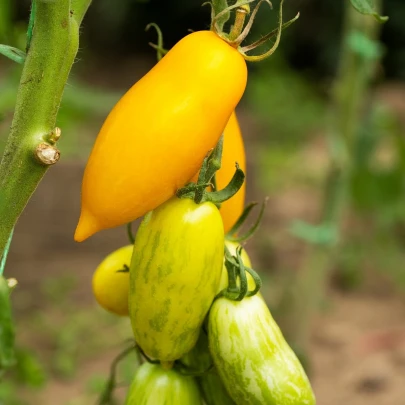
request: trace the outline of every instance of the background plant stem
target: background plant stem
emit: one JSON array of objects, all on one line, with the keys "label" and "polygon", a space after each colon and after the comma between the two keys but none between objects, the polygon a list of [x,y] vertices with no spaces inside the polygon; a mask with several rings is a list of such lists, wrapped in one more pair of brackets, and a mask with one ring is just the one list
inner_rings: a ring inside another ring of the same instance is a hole
[{"label": "background plant stem", "polygon": [[78,49],[79,25],[89,5],[92,0],[78,0],[72,1],[72,9],[70,0],[61,0],[54,2],[36,0],[36,8],[33,35],[24,66],[18,90],[16,106],[10,132],[0,167],[0,257],[1,257],[10,234],[26,204],[49,166],[44,165],[35,159],[34,153],[37,145],[45,141],[55,126],[57,114],[66,82]]},{"label": "background plant stem", "polygon": [[[328,135],[330,159],[330,167],[325,181],[323,206],[321,219],[322,225],[331,227],[337,231],[337,236],[341,236],[344,217],[349,205],[349,187],[353,150],[357,134],[362,121],[362,114],[369,85],[375,70],[377,59],[371,60],[366,58],[357,52],[350,44],[350,38],[355,32],[360,33],[371,40],[377,38],[379,31],[379,24],[371,17],[359,14],[351,5],[349,1],[345,1],[345,17],[341,48],[341,55],[339,68],[332,96],[330,116],[330,127]],[[289,341],[298,353],[305,355],[309,343],[311,327],[311,320],[326,292],[335,260],[339,250],[339,237],[336,241],[326,246],[312,246],[299,272],[294,286],[285,296],[280,305],[280,311],[285,317],[283,321],[284,331]],[[382,0],[377,0],[375,5],[378,11],[381,7]]]}]

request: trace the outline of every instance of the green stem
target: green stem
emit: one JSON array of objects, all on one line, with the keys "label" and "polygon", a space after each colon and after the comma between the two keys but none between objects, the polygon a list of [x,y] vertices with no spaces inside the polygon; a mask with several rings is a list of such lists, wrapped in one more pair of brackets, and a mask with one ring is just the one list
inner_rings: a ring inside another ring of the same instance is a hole
[{"label": "green stem", "polygon": [[[361,56],[349,44],[349,39],[353,32],[359,32],[373,40],[378,37],[379,25],[372,18],[358,14],[347,0],[345,14],[345,25],[342,41],[340,65],[335,84],[330,114],[330,124],[329,139],[331,163],[326,179],[324,199],[322,213],[322,223],[333,227],[341,234],[343,220],[349,204],[349,188],[354,145],[362,120],[362,111],[374,70],[376,62]],[[325,294],[330,279],[331,271],[340,247],[338,238],[336,242],[325,246],[313,246],[300,272],[292,291],[288,291],[281,303],[281,311],[288,311],[288,315],[284,330],[291,344],[295,347],[306,349],[309,341],[311,328],[311,320]],[[380,9],[382,0],[377,0],[376,7]]]},{"label": "green stem", "polygon": [[[78,48],[79,26],[91,0],[78,0],[71,2],[77,8],[70,10],[70,0],[60,0],[51,2],[43,0],[36,0],[36,8],[33,33],[29,50],[24,66],[17,95],[16,106],[10,132],[0,167],[0,257],[3,252],[11,231],[29,199],[51,163],[56,161],[59,153],[49,141],[48,137],[55,128],[56,118],[65,85]],[[49,162],[41,152],[44,146],[54,159]]]},{"label": "green stem", "polygon": [[1,277],[4,271],[7,258],[13,235],[13,229],[10,234],[9,238],[6,244],[3,255],[0,260],[0,275]]}]

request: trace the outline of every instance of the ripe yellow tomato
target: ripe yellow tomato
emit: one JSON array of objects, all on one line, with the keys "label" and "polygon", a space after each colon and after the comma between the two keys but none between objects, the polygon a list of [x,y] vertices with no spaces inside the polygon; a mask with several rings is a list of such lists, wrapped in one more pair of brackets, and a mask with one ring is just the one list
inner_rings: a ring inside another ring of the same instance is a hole
[{"label": "ripe yellow tomato", "polygon": [[129,245],[118,249],[107,256],[100,264],[97,268],[93,276],[92,284],[94,296],[101,307],[109,311],[118,315],[125,316],[129,314],[128,305],[129,283],[129,272],[123,272],[118,270],[123,270],[125,266],[129,267],[133,250],[133,245]]},{"label": "ripe yellow tomato", "polygon": [[[222,157],[221,168],[216,173],[216,181],[218,190],[224,188],[231,180],[235,172],[235,163],[237,162],[246,175],[246,159],[243,138],[237,118],[236,113],[233,112],[224,130],[224,137]],[[225,233],[229,231],[242,213],[244,208],[246,188],[246,180],[237,193],[230,199],[221,204],[220,212],[223,220]],[[198,172],[191,181],[196,182],[198,179]]]},{"label": "ripe yellow tomato", "polygon": [[246,85],[247,75],[246,62],[240,53],[211,31],[198,31],[188,35],[176,44],[153,68],[126,93],[109,114],[98,136],[85,170],[82,187],[82,211],[75,235],[75,241],[82,241],[98,231],[128,223],[165,202],[197,172],[206,154],[215,146],[227,123],[232,112],[242,96]]}]

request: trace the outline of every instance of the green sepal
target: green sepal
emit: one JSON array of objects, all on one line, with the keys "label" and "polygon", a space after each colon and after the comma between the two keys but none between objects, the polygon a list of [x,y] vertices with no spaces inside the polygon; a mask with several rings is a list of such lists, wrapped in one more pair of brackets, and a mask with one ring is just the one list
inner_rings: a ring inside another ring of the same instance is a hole
[{"label": "green sepal", "polygon": [[245,222],[245,221],[254,207],[259,203],[256,202],[252,202],[247,205],[244,209],[242,213],[239,217],[236,222],[228,232],[227,231],[226,238],[228,239],[232,238],[232,235],[235,235],[239,230]]},{"label": "green sepal", "polygon": [[133,244],[135,243],[135,237],[132,231],[132,222],[131,222],[127,224],[126,228],[127,232],[127,236],[130,243]]},{"label": "green sepal", "polygon": [[258,216],[255,222],[243,235],[239,236],[235,236],[235,234],[245,222],[245,221],[252,209],[258,203],[252,203],[247,206],[246,207],[238,219],[235,224],[231,229],[226,235],[226,239],[232,241],[240,243],[245,241],[252,237],[260,226],[264,213],[265,208],[267,204],[268,199],[266,198],[263,202]]},{"label": "green sepal", "polygon": [[212,192],[205,192],[201,201],[204,202],[209,201],[215,204],[220,204],[234,196],[239,190],[242,186],[245,179],[245,175],[243,171],[236,164],[236,169],[234,174],[231,180],[225,188],[221,190]]},{"label": "green sepal", "polygon": [[163,41],[163,35],[161,30],[159,26],[155,23],[150,23],[146,26],[145,31],[148,31],[152,26],[156,30],[158,38],[157,44],[149,43],[149,45],[157,51],[157,59],[159,62],[168,51],[164,48]]},{"label": "green sepal", "polygon": [[11,314],[10,293],[10,289],[8,286],[7,280],[2,276],[0,276],[0,371],[9,368],[15,364],[15,354],[14,349],[15,333]]},{"label": "green sepal", "polygon": [[29,22],[27,30],[26,53],[27,51],[28,53],[31,43],[34,26],[35,17],[36,11],[36,2],[37,1],[33,0],[32,1],[30,16]]},{"label": "green sepal", "polygon": [[[228,4],[227,0],[212,0],[211,5],[212,9],[211,18],[212,23],[215,17],[215,16],[222,12],[228,8]],[[224,24],[229,20],[230,16],[230,11],[226,12],[219,18],[218,19],[216,23],[217,25],[221,30],[222,32]]]},{"label": "green sepal", "polygon": [[249,290],[246,295],[248,297],[250,297],[255,295],[258,293],[262,286],[262,282],[260,276],[254,270],[250,268],[245,266],[245,270],[250,274],[255,282],[255,287],[253,290]]},{"label": "green sepal", "polygon": [[373,16],[378,22],[383,23],[387,22],[389,18],[388,16],[381,16],[375,9],[373,0],[350,0],[353,7],[361,14]]},{"label": "green sepal", "polygon": [[[239,247],[236,252],[236,256],[233,256],[225,245],[225,266],[228,273],[228,287],[219,292],[215,298],[216,299],[222,297],[234,301],[241,301],[246,297],[250,297],[257,294],[262,286],[262,282],[259,275],[252,269],[245,266],[241,257],[241,252],[243,248]],[[255,288],[252,290],[248,290],[248,283],[246,273],[247,271],[252,277],[255,283]],[[240,278],[240,286],[237,285],[237,278]]]},{"label": "green sepal", "polygon": [[26,56],[25,52],[17,48],[6,45],[0,44],[0,54],[1,54],[12,60],[17,63],[22,64],[25,62]]}]

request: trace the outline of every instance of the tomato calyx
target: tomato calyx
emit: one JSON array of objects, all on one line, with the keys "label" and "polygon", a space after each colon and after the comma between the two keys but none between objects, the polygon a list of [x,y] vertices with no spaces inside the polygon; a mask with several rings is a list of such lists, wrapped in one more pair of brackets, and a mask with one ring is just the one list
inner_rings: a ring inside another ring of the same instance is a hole
[{"label": "tomato calyx", "polygon": [[[196,183],[190,182],[176,192],[176,196],[179,198],[189,198],[194,200],[197,204],[209,201],[213,203],[219,207],[221,203],[229,199],[237,193],[242,186],[246,176],[237,163],[235,164],[236,168],[234,175],[226,187],[221,190],[216,190],[215,174],[221,167],[221,161],[223,145],[223,136],[222,134],[217,145],[204,159],[199,174],[198,179]],[[210,191],[206,188],[210,188],[215,191]]]},{"label": "tomato calyx", "polygon": [[[241,255],[243,247],[239,246],[236,251],[236,255],[233,256],[225,245],[225,266],[228,273],[228,287],[218,293],[215,299],[223,297],[233,301],[240,301],[247,297],[255,296],[259,291],[262,285],[261,277],[252,269],[244,265]],[[246,273],[249,273],[255,283],[255,287],[252,291],[248,289],[248,283]],[[239,287],[237,282],[238,278],[240,282]]]},{"label": "tomato calyx", "polygon": [[150,23],[145,27],[145,31],[149,31],[151,27],[155,29],[157,33],[158,39],[156,44],[149,42],[149,45],[157,51],[157,60],[160,61],[163,57],[168,51],[168,50],[164,48],[163,43],[163,35],[161,30],[159,26],[155,23]]},{"label": "tomato calyx", "polygon": [[246,220],[254,207],[259,203],[253,202],[247,205],[244,209],[242,213],[235,223],[225,236],[227,240],[240,243],[244,242],[251,238],[255,233],[260,225],[263,218],[265,208],[267,204],[268,198],[266,198],[263,202],[258,216],[252,226],[242,235],[238,236],[237,233],[246,222]]},{"label": "tomato calyx", "polygon": [[[239,53],[243,56],[246,61],[255,62],[261,61],[272,55],[278,47],[280,42],[282,30],[287,28],[299,18],[299,13],[292,19],[283,24],[283,18],[282,9],[284,0],[281,0],[279,12],[279,18],[278,27],[267,34],[262,38],[247,46],[240,46],[250,32],[257,14],[262,4],[267,3],[272,10],[272,3],[268,0],[260,0],[255,7],[245,27],[244,25],[246,16],[250,13],[249,4],[256,0],[241,0],[230,6],[226,7],[219,11],[215,0],[210,4],[212,9],[211,18],[211,30],[231,46],[237,49]],[[256,55],[248,55],[246,52],[253,50],[262,45],[270,41],[274,37],[276,37],[275,41],[271,48],[262,54]],[[223,32],[224,23],[229,19],[230,10],[236,9],[236,13],[234,23],[229,34]]]}]

